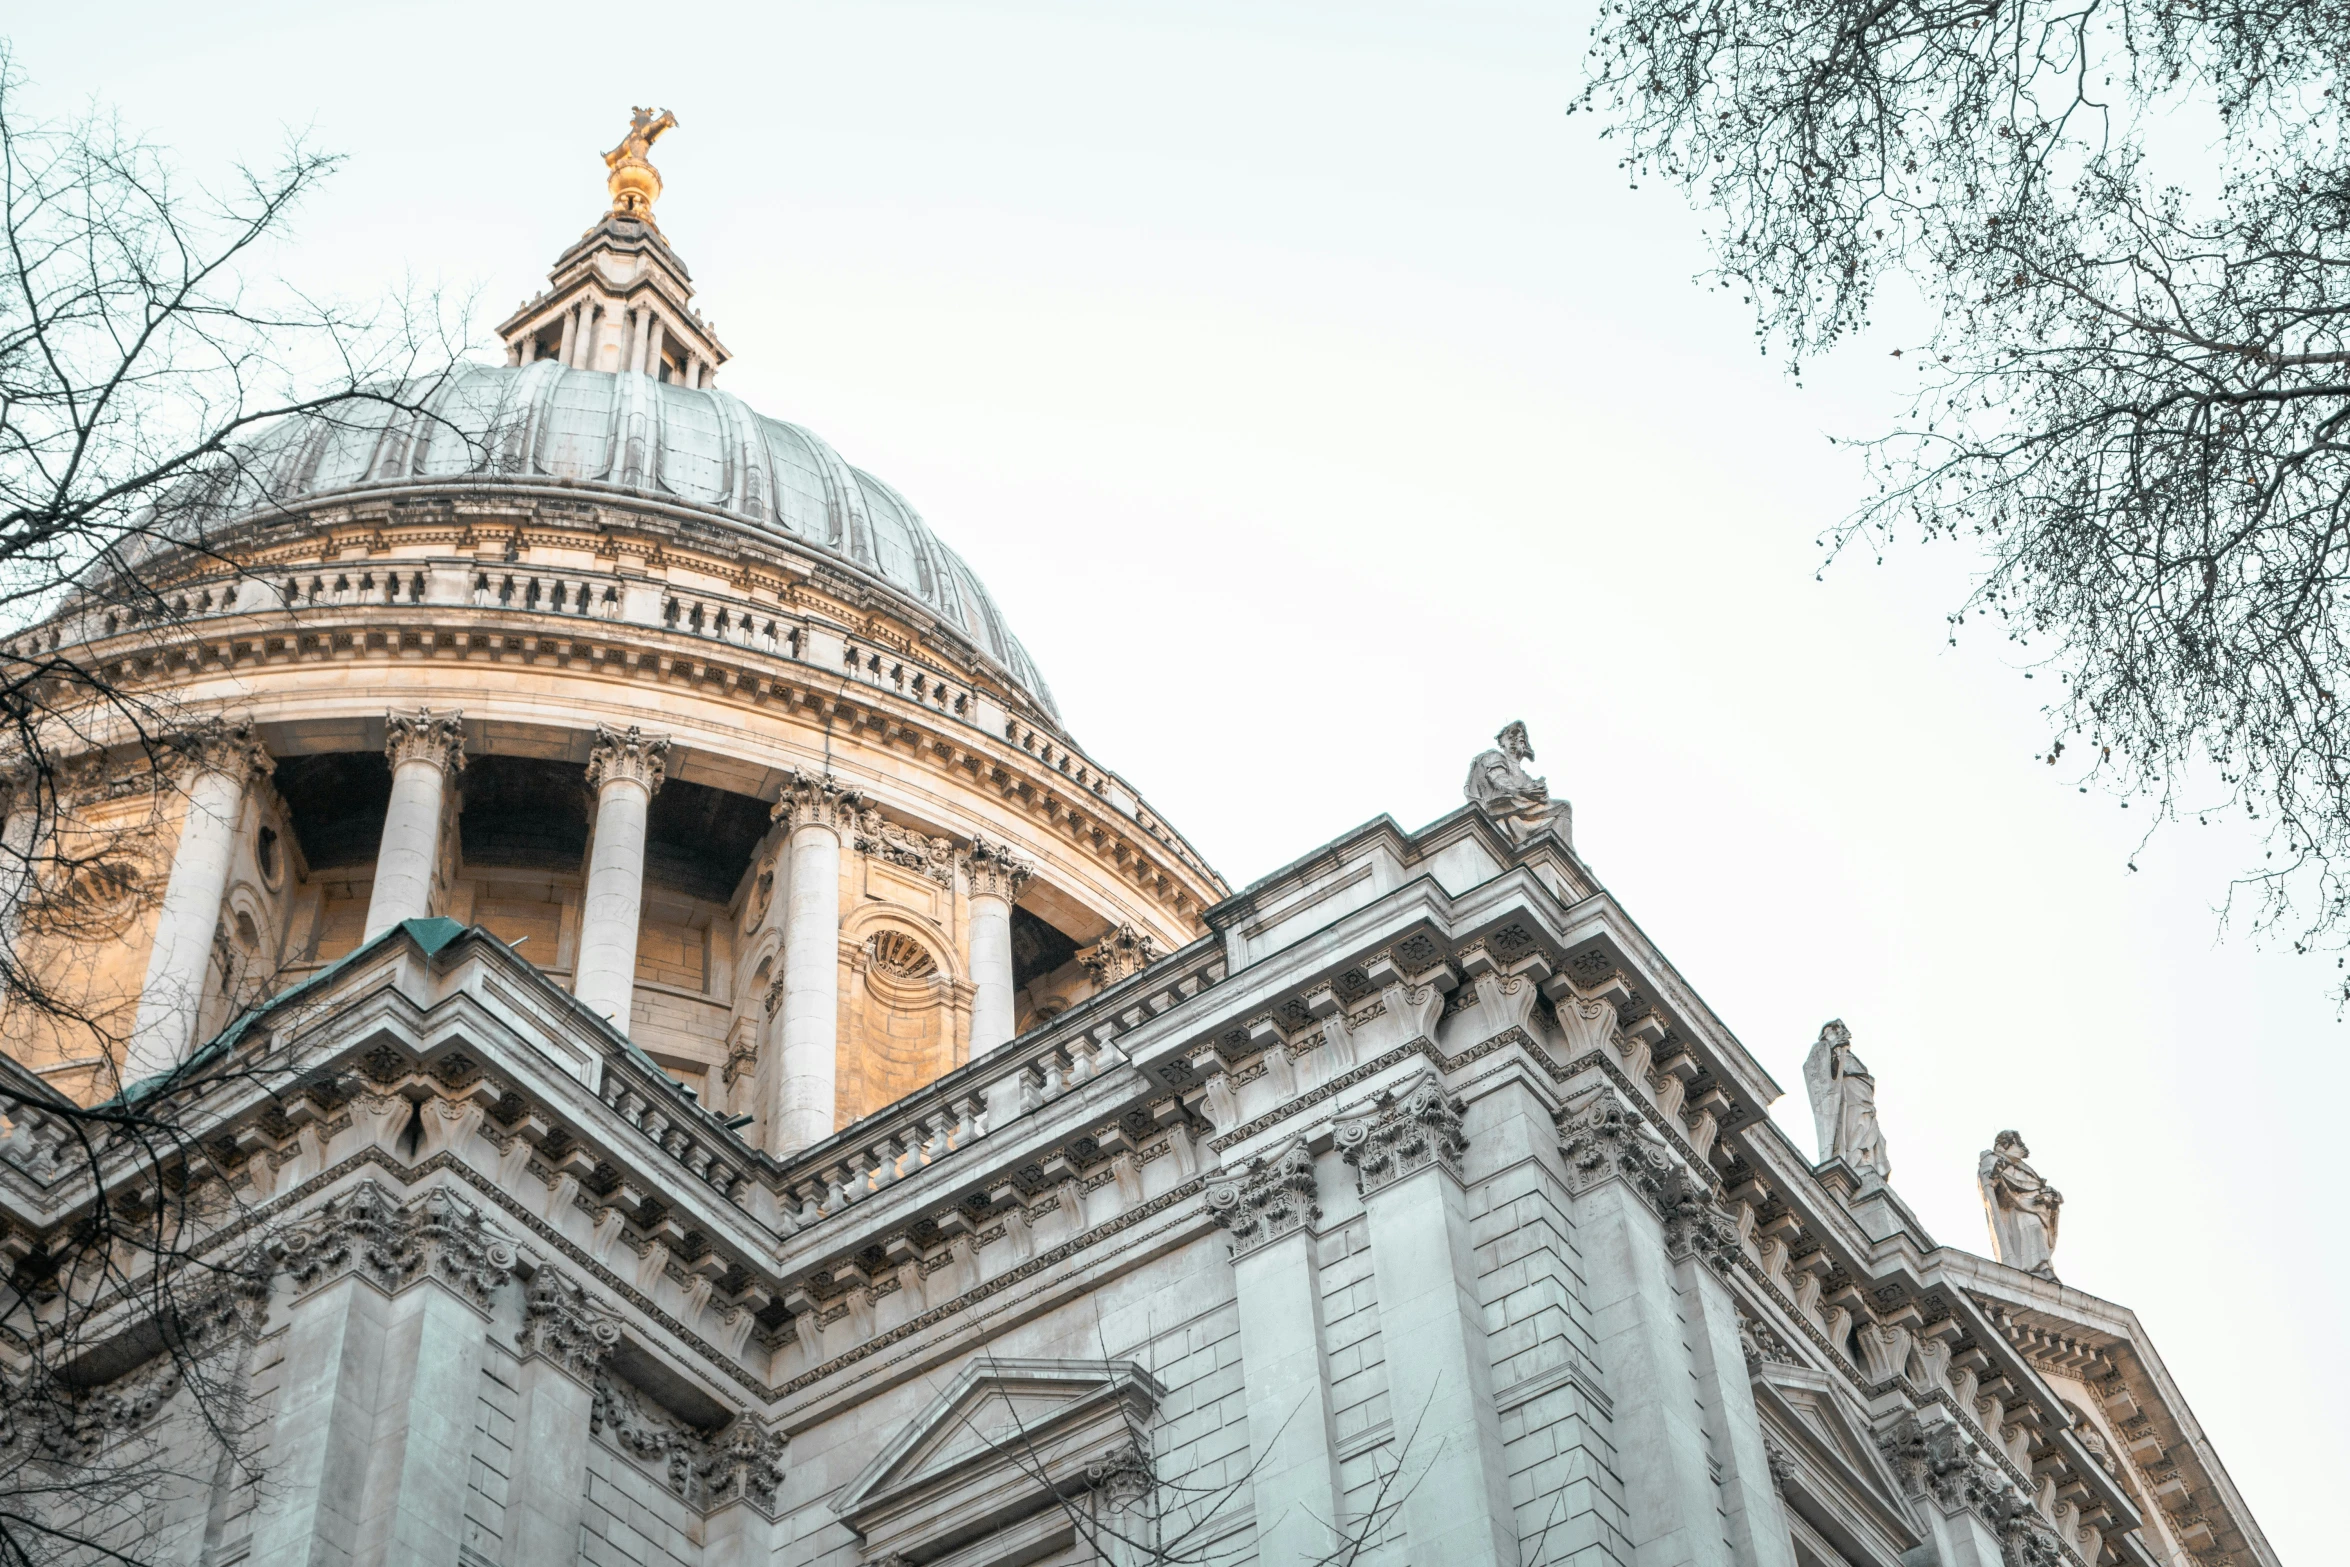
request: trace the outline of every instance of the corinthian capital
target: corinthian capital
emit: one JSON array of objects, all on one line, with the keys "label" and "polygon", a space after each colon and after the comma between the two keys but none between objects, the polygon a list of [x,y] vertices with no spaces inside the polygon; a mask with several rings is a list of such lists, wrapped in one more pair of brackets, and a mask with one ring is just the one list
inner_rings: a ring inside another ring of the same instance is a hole
[{"label": "corinthian capital", "polygon": [[174,738],[174,746],[195,771],[221,773],[244,783],[268,776],[274,764],[265,747],[260,743],[248,721],[215,720],[193,727]]},{"label": "corinthian capital", "polygon": [[972,896],[997,896],[1008,902],[1015,901],[1026,882],[1034,874],[1034,866],[1013,856],[1006,847],[975,836],[971,848],[959,857]]},{"label": "corinthian capital", "polygon": [[844,835],[856,830],[862,798],[830,778],[795,771],[788,773],[781,793],[771,813],[771,820],[785,825],[787,832],[809,826],[824,826]]},{"label": "corinthian capital", "polygon": [[606,782],[633,781],[645,787],[648,793],[657,793],[665,777],[666,757],[671,742],[664,736],[646,736],[634,725],[621,734],[599,723],[585,778],[590,790],[600,789]]},{"label": "corinthian capital", "polygon": [[1310,1234],[1320,1217],[1313,1157],[1307,1143],[1298,1138],[1277,1153],[1254,1160],[1244,1169],[1231,1171],[1210,1182],[1204,1193],[1207,1209],[1231,1233],[1235,1258],[1302,1229]]},{"label": "corinthian capital", "polygon": [[1099,988],[1107,988],[1155,961],[1160,955],[1153,938],[1129,924],[1120,924],[1101,938],[1094,946],[1079,953],[1079,958]]},{"label": "corinthian capital", "polygon": [[465,764],[463,720],[461,709],[437,714],[429,706],[417,709],[413,715],[386,712],[387,760],[395,771],[406,762],[429,761],[450,775],[462,770]]}]

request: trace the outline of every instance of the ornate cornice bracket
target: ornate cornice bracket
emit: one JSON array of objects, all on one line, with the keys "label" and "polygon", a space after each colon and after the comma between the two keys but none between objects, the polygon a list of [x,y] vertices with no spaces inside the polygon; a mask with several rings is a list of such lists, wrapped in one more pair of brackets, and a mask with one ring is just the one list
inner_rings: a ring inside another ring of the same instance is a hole
[{"label": "ornate cornice bracket", "polygon": [[649,795],[657,793],[665,779],[670,740],[664,736],[647,736],[633,724],[623,733],[599,723],[587,766],[586,785],[593,792],[608,782],[633,781],[644,787]]},{"label": "ornate cornice bracket", "polygon": [[1462,1131],[1466,1103],[1451,1094],[1434,1069],[1425,1068],[1406,1084],[1384,1089],[1365,1114],[1339,1122],[1334,1135],[1340,1156],[1355,1170],[1360,1194],[1367,1196],[1421,1170],[1437,1165],[1459,1180],[1468,1143]]},{"label": "ornate cornice bracket", "polygon": [[427,705],[410,714],[386,712],[386,758],[395,772],[404,764],[413,761],[431,762],[448,775],[460,773],[466,764],[463,716],[461,709],[437,714]]},{"label": "ornate cornice bracket", "polygon": [[1303,1139],[1294,1139],[1277,1153],[1260,1157],[1209,1182],[1203,1195],[1208,1211],[1230,1232],[1235,1259],[1297,1232],[1312,1236],[1321,1216],[1313,1155]]}]

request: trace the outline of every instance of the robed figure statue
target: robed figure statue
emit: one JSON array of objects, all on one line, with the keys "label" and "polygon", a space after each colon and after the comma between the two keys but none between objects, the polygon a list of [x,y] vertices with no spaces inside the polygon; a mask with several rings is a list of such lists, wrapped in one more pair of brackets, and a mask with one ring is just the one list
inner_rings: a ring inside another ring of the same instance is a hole
[{"label": "robed figure statue", "polygon": [[1523,764],[1534,759],[1527,726],[1521,721],[1512,721],[1497,734],[1495,747],[1476,756],[1463,789],[1466,798],[1485,812],[1517,842],[1524,843],[1540,833],[1553,830],[1564,840],[1569,834],[1570,818],[1568,802],[1550,798],[1545,779],[1530,774]]},{"label": "robed figure statue", "polygon": [[1850,1031],[1839,1019],[1825,1023],[1805,1064],[1804,1075],[1813,1111],[1821,1160],[1840,1160],[1863,1177],[1864,1184],[1880,1184],[1890,1179],[1889,1157],[1877,1115],[1873,1078],[1852,1048]]},{"label": "robed figure statue", "polygon": [[2052,1261],[2063,1197],[2028,1164],[2029,1150],[2016,1130],[1999,1132],[1993,1148],[1982,1153],[1977,1174],[1992,1234],[1996,1260],[2054,1281]]}]

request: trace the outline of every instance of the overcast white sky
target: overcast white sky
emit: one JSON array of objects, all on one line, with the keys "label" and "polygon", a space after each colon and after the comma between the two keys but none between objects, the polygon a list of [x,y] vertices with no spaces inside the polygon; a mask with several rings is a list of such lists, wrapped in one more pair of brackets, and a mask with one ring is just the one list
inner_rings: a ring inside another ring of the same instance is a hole
[{"label": "overcast white sky", "polygon": [[351,162],[305,218],[293,267],[309,284],[360,296],[407,275],[480,286],[490,320],[527,294],[604,203],[600,161],[636,101],[672,107],[660,217],[736,358],[720,382],[894,483],[989,583],[1051,682],[1080,743],[1136,783],[1239,886],[1382,811],[1413,827],[1455,806],[1468,759],[1506,719],[1524,717],[1595,869],[1788,1091],[1775,1110],[1808,1149],[1798,1063],[1823,1019],[1842,1015],[1876,1076],[1899,1189],[1943,1241],[1987,1247],[1972,1168],[1996,1130],[2016,1126],[2069,1200],[2058,1264],[2066,1281],[2136,1308],[2285,1559],[2327,1560],[2328,1496],[2349,1464],[2350,1361],[2335,1330],[2350,1277],[2325,1149],[2350,1082],[2327,989],[2333,968],[2220,938],[2214,908],[2245,848],[2216,829],[2169,829],[2127,870],[2144,818],[2039,768],[2035,691],[1996,639],[1943,640],[1968,562],[1917,550],[1816,575],[1815,536],[1861,493],[1858,471],[1825,437],[1881,427],[1900,383],[1886,342],[1865,343],[1798,389],[1759,357],[1736,304],[1696,289],[1696,225],[1672,192],[1627,191],[1593,125],[1569,118],[1587,7],[1345,5],[206,5],[114,3],[20,11],[7,25],[46,105],[105,97],[205,169],[306,126]]}]

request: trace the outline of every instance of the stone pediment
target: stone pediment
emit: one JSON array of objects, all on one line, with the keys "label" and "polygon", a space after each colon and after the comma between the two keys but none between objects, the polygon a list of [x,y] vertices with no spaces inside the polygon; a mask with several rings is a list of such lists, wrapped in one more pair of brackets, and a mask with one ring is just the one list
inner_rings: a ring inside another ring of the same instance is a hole
[{"label": "stone pediment", "polygon": [[1899,1567],[1905,1553],[1924,1541],[1926,1534],[1864,1420],[1847,1403],[1827,1376],[1802,1367],[1769,1365],[1753,1387],[1773,1456],[1773,1466],[1789,1507],[1853,1563]]},{"label": "stone pediment", "polygon": [[1166,1390],[1138,1363],[1127,1360],[979,1359],[969,1365],[885,1447],[833,1503],[833,1511],[864,1541],[867,1558],[928,1562],[984,1535],[1040,1547],[1068,1519],[1064,1502],[1085,1492],[1139,1479],[1144,1461],[1138,1439]]}]

